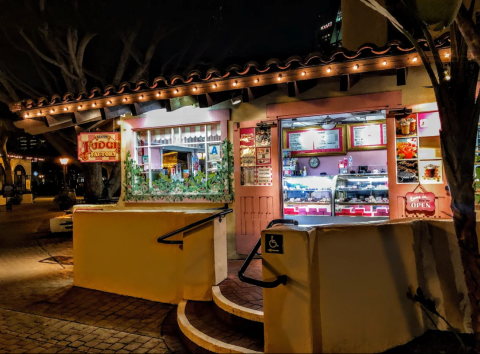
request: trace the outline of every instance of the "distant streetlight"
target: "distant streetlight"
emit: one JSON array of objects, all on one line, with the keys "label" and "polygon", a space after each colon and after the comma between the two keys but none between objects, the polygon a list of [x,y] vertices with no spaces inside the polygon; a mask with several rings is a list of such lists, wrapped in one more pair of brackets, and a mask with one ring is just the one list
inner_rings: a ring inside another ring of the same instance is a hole
[{"label": "distant streetlight", "polygon": [[66,189],[66,181],[67,169],[67,165],[69,161],[69,159],[67,158],[61,158],[60,161],[63,167],[64,185],[64,189]]}]

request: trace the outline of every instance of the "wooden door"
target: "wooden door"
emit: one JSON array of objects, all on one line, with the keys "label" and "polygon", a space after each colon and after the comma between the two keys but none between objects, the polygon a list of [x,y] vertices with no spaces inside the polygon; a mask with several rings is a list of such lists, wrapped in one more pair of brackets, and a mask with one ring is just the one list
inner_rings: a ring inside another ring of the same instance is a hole
[{"label": "wooden door", "polygon": [[278,149],[279,151],[278,130],[277,125],[257,126],[261,121],[250,121],[239,123],[235,123],[234,132],[235,191],[236,246],[238,254],[249,254],[261,235],[261,231],[266,228],[271,220],[281,217],[280,208],[280,183]]}]

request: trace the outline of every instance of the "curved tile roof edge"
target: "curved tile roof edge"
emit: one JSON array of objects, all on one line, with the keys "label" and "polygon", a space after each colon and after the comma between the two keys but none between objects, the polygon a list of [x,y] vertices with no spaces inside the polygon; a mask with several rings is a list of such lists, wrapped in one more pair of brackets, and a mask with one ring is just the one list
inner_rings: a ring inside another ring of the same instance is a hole
[{"label": "curved tile roof edge", "polygon": [[[117,87],[110,85],[105,86],[104,90],[98,87],[94,87],[88,92],[82,92],[75,94],[67,91],[63,96],[56,94],[49,98],[44,96],[34,99],[26,99],[21,101],[23,104],[23,109],[28,109],[57,104],[79,101],[83,99],[92,99],[96,97],[107,97],[111,95],[119,94],[163,87],[173,87],[177,85],[186,84],[193,82],[203,82],[211,80],[226,78],[233,75],[242,76],[286,70],[295,64],[302,67],[330,64],[335,61],[340,62],[343,60],[354,60],[362,57],[367,58],[372,57],[365,54],[370,53],[376,56],[391,54],[393,55],[395,51],[399,51],[403,53],[416,50],[413,45],[409,46],[398,40],[393,40],[388,42],[385,46],[379,47],[373,44],[364,44],[355,52],[342,47],[337,48],[330,55],[326,55],[316,52],[311,53],[304,57],[296,55],[288,58],[284,61],[274,58],[268,59],[263,67],[257,62],[253,61],[247,62],[243,67],[236,64],[231,64],[222,74],[222,70],[214,67],[206,70],[204,78],[199,70],[193,70],[187,74],[186,78],[181,75],[174,75],[169,80],[164,77],[157,77],[153,79],[151,86],[146,79],[141,79],[135,83],[123,82]],[[448,32],[436,39],[436,46],[439,48],[449,45],[450,37]],[[426,39],[419,39],[419,42],[427,46]]]}]

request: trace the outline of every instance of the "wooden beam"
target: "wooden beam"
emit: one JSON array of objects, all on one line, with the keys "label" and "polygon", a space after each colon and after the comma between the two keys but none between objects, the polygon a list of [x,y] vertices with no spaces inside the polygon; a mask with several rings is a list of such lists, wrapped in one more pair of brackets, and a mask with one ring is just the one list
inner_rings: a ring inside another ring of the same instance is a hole
[{"label": "wooden beam", "polygon": [[311,80],[306,80],[289,82],[288,85],[288,96],[291,97],[295,97],[315,87],[318,83],[318,79],[309,79]]},{"label": "wooden beam", "polygon": [[347,91],[355,85],[360,79],[360,74],[348,74],[344,75],[340,75],[340,90],[341,92],[345,92]]},{"label": "wooden beam", "polygon": [[242,91],[242,101],[245,102],[249,102],[255,99],[259,98],[277,91],[278,87],[277,83],[272,85],[259,86],[243,88]]},{"label": "wooden beam", "polygon": [[406,85],[407,75],[407,69],[405,68],[397,68],[396,71],[397,86],[402,86]]}]

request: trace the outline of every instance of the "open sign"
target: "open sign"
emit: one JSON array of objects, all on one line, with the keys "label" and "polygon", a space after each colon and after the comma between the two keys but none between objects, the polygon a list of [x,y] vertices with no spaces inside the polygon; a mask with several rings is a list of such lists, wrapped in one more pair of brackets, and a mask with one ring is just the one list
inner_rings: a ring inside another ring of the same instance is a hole
[{"label": "open sign", "polygon": [[435,195],[432,193],[406,193],[406,210],[410,212],[419,211],[426,211],[430,212],[435,211]]}]

